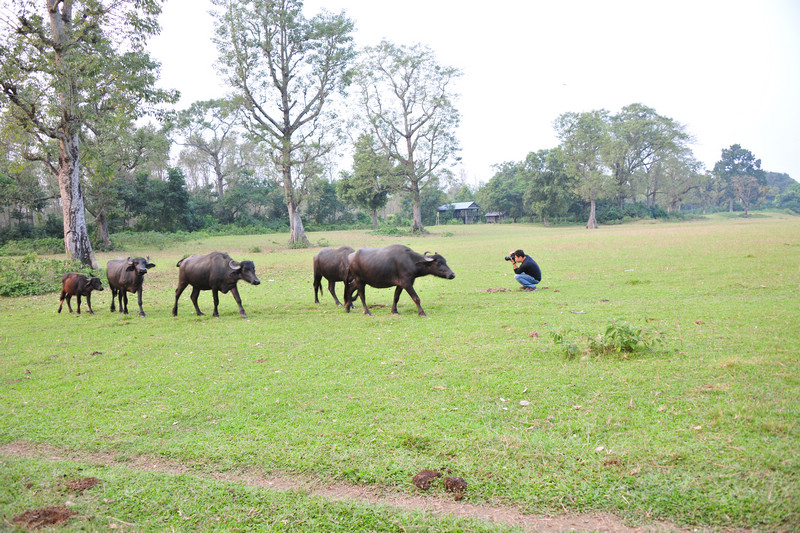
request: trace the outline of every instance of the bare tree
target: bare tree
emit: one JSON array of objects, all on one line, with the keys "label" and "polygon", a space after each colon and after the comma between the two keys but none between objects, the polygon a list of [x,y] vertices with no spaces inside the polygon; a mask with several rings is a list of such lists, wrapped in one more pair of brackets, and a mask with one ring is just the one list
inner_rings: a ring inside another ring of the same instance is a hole
[{"label": "bare tree", "polygon": [[365,49],[357,77],[360,90],[360,106],[364,113],[362,117],[384,153],[391,159],[403,179],[400,189],[410,195],[413,206],[412,232],[424,232],[421,214],[421,192],[426,186],[437,183],[437,172],[447,173],[448,164],[455,158],[459,147],[455,134],[460,118],[454,103],[453,83],[461,74],[459,70],[438,64],[431,49],[420,44],[408,48],[383,41],[378,46]]},{"label": "bare tree", "polygon": [[216,41],[220,55],[219,65],[229,82],[243,98],[246,114],[246,126],[250,135],[267,145],[274,164],[280,170],[285,200],[289,215],[291,246],[308,244],[298,206],[307,190],[306,180],[320,172],[320,163],[332,147],[332,134],[336,132],[336,120],[328,114],[329,100],[347,81],[347,68],[354,54],[352,40],[353,23],[342,14],[336,15],[325,12],[310,19],[303,17],[301,0],[213,0],[219,10],[217,14]]}]

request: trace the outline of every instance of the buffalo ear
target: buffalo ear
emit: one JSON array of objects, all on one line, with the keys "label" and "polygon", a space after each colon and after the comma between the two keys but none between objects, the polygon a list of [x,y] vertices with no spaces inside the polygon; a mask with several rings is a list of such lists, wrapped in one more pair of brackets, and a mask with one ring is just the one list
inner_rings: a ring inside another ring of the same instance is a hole
[{"label": "buffalo ear", "polygon": [[135,269],[135,267],[132,260],[130,256],[127,259],[127,265],[126,269],[127,271],[131,271]]},{"label": "buffalo ear", "polygon": [[146,266],[146,268],[151,269],[149,268],[154,268],[156,265],[152,263],[147,263]]}]

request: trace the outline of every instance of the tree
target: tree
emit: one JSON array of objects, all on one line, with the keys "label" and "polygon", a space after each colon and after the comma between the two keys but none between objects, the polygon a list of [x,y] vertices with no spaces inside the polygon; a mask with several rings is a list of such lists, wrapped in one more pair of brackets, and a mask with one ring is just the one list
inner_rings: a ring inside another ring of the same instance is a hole
[{"label": "tree", "polygon": [[645,190],[648,206],[655,205],[658,188],[651,178],[651,169],[660,161],[680,151],[690,137],[685,132],[683,126],[671,119],[658,115],[654,109],[637,103],[625,107],[617,114],[610,118],[609,131],[611,138],[607,149],[608,164],[613,176],[613,193],[617,198],[621,209],[626,198],[635,194],[635,187],[639,181]]},{"label": "tree", "polygon": [[[0,87],[2,99],[15,109],[9,116],[38,143],[38,152],[26,154],[29,159],[41,160],[58,179],[62,204],[66,252],[74,259],[98,267],[87,232],[81,181],[81,136],[83,127],[110,114],[136,116],[149,104],[176,100],[172,92],[153,89],[158,66],[145,51],[145,40],[159,30],[156,18],[161,8],[160,3],[147,0],[109,3],[98,0],[46,0],[42,10],[34,0],[16,0],[16,18],[3,34],[0,43]],[[57,143],[55,151],[49,141]]]},{"label": "tree", "polygon": [[306,211],[308,216],[317,224],[322,224],[335,222],[339,216],[344,210],[344,205],[337,194],[337,186],[323,178],[319,178],[312,183],[310,189],[309,199]]},{"label": "tree", "polygon": [[767,190],[767,182],[765,174],[761,167],[761,160],[756,158],[749,150],[742,148],[739,144],[734,144],[730,148],[722,150],[721,158],[715,165],[713,173],[730,185],[734,195],[742,204],[745,210],[744,216],[748,217],[750,206],[763,197]]},{"label": "tree", "polygon": [[496,211],[516,221],[525,215],[525,192],[528,188],[527,183],[528,176],[522,174],[520,164],[515,162],[507,162],[495,166],[495,174],[481,189],[479,193],[480,203],[485,211]]},{"label": "tree", "polygon": [[[657,162],[650,171],[652,181],[659,184],[659,190],[663,193],[661,197],[666,197],[666,211],[671,212],[679,210],[687,197],[696,192],[700,193],[706,185],[704,175],[700,173],[702,165],[693,158],[688,150],[683,153],[672,155]],[[648,203],[648,208],[657,205]]]},{"label": "tree", "polygon": [[[231,99],[216,99],[196,102],[187,109],[179,112],[172,126],[181,139],[180,143],[186,150],[194,153],[194,159],[201,166],[211,171],[214,175],[216,192],[219,199],[223,198],[227,179],[241,170],[236,157],[237,141],[236,128],[239,123],[239,103]],[[181,154],[185,159],[190,157],[185,154]]]},{"label": "tree", "polygon": [[550,218],[565,215],[569,207],[570,201],[573,197],[573,178],[566,172],[566,163],[562,151],[558,148],[550,150],[542,150],[528,155],[522,167],[522,172],[526,177],[527,189],[524,196],[524,200],[527,210],[541,217],[544,225],[548,227]]},{"label": "tree", "polygon": [[421,194],[425,188],[434,184],[438,185],[437,172],[446,170],[448,163],[455,157],[458,147],[455,131],[459,122],[459,114],[453,103],[454,94],[452,84],[461,74],[459,70],[438,64],[433,53],[429,48],[419,45],[411,47],[399,46],[383,41],[378,46],[366,48],[357,73],[360,106],[363,111],[362,117],[381,149],[391,160],[403,178],[401,190],[408,194],[413,204],[412,232],[424,232],[421,210]]},{"label": "tree", "polygon": [[82,180],[86,193],[86,209],[94,216],[97,227],[97,237],[107,250],[111,245],[107,218],[118,215],[122,206],[119,195],[121,181],[132,180],[137,172],[148,172],[148,166],[165,167],[169,159],[169,141],[163,133],[150,124],[137,128],[132,120],[103,121],[102,127],[92,123],[84,144],[84,172],[86,179]]},{"label": "tree", "polygon": [[325,12],[310,19],[303,17],[301,0],[212,0],[222,10],[216,14],[216,43],[219,48],[221,69],[244,102],[247,129],[250,135],[268,146],[272,160],[280,172],[289,217],[290,245],[308,245],[299,210],[307,185],[305,181],[318,175],[322,158],[331,150],[330,135],[336,131],[335,123],[329,112],[331,98],[348,80],[348,66],[354,55],[352,40],[353,23],[342,14],[336,15]]},{"label": "tree", "polygon": [[353,161],[353,170],[351,174],[344,173],[336,186],[339,197],[346,202],[367,210],[371,213],[373,229],[378,229],[377,211],[385,206],[388,200],[388,196],[394,186],[394,171],[388,157],[377,152],[372,136],[363,134],[357,139]]},{"label": "tree", "polygon": [[607,152],[610,140],[608,129],[608,113],[603,109],[589,112],[577,113],[572,112],[564,113],[555,120],[555,129],[562,142],[562,149],[567,158],[566,168],[568,175],[575,179],[575,192],[583,200],[590,203],[590,212],[586,228],[597,229],[596,210],[596,201],[606,196],[609,178],[604,165],[604,156]]}]

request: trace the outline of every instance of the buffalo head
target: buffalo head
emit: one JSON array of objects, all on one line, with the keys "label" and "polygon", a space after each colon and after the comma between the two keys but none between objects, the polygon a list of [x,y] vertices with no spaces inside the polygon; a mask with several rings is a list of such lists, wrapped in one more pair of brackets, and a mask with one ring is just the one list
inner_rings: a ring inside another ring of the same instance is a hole
[{"label": "buffalo head", "polygon": [[427,250],[423,255],[423,261],[419,262],[418,265],[422,266],[431,274],[446,279],[454,279],[455,275],[451,269],[448,266],[444,257],[437,253],[430,255]]},{"label": "buffalo head", "polygon": [[239,262],[232,260],[229,263],[229,267],[231,271],[245,281],[254,285],[259,285],[260,281],[256,276],[254,264],[252,261],[245,261]]}]

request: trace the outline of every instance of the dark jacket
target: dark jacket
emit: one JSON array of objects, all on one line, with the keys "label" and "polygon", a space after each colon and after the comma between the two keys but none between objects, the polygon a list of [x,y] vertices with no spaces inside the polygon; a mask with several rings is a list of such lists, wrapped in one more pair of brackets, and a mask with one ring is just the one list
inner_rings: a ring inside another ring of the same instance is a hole
[{"label": "dark jacket", "polygon": [[531,276],[540,282],[542,277],[542,274],[539,266],[531,257],[526,255],[522,263],[518,267],[514,269],[515,274],[520,274],[524,273]]}]

